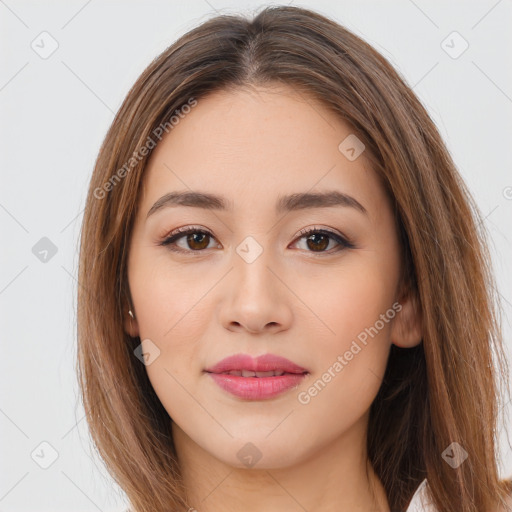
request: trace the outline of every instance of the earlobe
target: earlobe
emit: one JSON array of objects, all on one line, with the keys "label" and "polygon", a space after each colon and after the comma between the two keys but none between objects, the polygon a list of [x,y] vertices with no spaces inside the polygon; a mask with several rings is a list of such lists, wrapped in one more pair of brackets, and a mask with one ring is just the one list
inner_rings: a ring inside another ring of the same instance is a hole
[{"label": "earlobe", "polygon": [[127,334],[132,337],[135,338],[139,336],[139,330],[138,323],[131,309],[126,313],[124,321],[124,329]]},{"label": "earlobe", "polygon": [[420,344],[423,338],[422,325],[422,314],[418,299],[415,293],[410,293],[399,303],[402,307],[393,320],[391,331],[391,342],[395,345],[402,348],[411,348]]}]

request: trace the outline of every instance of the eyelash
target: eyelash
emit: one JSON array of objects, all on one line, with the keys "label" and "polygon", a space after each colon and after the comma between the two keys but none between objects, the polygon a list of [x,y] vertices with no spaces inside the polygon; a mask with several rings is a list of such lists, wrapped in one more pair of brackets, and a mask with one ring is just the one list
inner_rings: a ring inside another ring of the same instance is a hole
[{"label": "eyelash", "polygon": [[[336,253],[344,249],[352,249],[356,247],[347,239],[332,231],[320,228],[314,227],[312,228],[304,228],[298,235],[296,241],[314,234],[320,234],[329,237],[339,244],[340,247],[333,251],[332,250],[326,251],[305,251],[320,255]],[[189,234],[198,233],[214,237],[210,232],[197,227],[192,226],[190,227],[180,228],[176,230],[163,240],[159,245],[168,247],[170,251],[181,253],[200,253],[205,251],[207,249],[195,250],[189,250],[178,248],[174,245],[176,241]]]}]

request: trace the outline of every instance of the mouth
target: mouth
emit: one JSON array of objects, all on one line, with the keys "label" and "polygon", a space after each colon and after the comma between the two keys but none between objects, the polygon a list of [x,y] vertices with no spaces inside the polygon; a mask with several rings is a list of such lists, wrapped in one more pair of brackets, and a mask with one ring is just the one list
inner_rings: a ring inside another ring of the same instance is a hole
[{"label": "mouth", "polygon": [[305,377],[309,375],[309,371],[285,358],[271,354],[266,354],[254,359],[251,355],[237,354],[222,360],[212,367],[204,370],[221,389],[236,397],[248,400],[260,400],[272,398],[298,386]]},{"label": "mouth", "polygon": [[221,360],[212,367],[204,370],[209,373],[222,374],[232,372],[241,372],[234,375],[249,377],[263,377],[274,376],[280,373],[299,374],[308,373],[307,369],[304,368],[284,357],[272,354],[265,354],[255,358],[247,354],[236,354]]},{"label": "mouth", "polygon": [[[223,372],[219,374],[224,375],[230,375],[246,377],[253,377],[260,378],[281,376],[285,374],[290,374],[288,375],[294,374],[290,372],[286,372],[282,370],[278,370],[259,372],[252,371],[244,369],[242,370],[232,370],[228,372]],[[215,371],[211,373],[216,373]]]}]

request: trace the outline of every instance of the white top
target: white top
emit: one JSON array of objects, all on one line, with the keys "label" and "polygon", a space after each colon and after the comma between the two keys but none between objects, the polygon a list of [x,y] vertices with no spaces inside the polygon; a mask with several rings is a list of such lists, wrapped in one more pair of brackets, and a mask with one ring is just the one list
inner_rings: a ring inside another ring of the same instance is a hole
[{"label": "white top", "polygon": [[[408,507],[406,512],[437,512],[437,508],[433,504],[427,497],[427,481],[425,478],[422,482],[414,494]],[[507,498],[506,509],[499,508],[500,511],[506,510],[508,512],[512,512],[512,496]]]},{"label": "white top", "polygon": [[415,492],[407,509],[406,512],[437,512],[437,510],[427,496],[427,481],[428,480],[424,479],[419,486]]}]

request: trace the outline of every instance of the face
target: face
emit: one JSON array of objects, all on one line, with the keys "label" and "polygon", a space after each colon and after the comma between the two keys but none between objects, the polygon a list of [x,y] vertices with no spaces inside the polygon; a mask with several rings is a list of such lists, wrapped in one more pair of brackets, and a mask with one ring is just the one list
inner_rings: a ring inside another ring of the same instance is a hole
[{"label": "face", "polygon": [[[149,356],[145,367],[154,390],[173,421],[173,436],[232,466],[247,467],[249,458],[259,458],[258,468],[282,467],[301,462],[341,439],[363,439],[368,410],[382,382],[391,342],[408,347],[420,342],[419,331],[405,327],[413,316],[410,303],[399,298],[400,251],[391,205],[364,151],[348,126],[316,101],[285,87],[216,92],[200,100],[157,145],[147,166],[129,251],[128,278],[135,320],[126,319],[125,330],[141,339]],[[169,193],[193,192],[217,196],[209,199],[160,200]],[[223,359],[238,355],[246,356],[227,363],[217,366]]]}]

